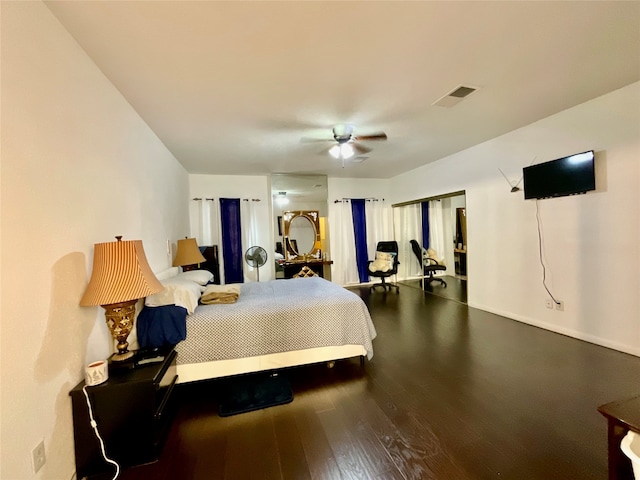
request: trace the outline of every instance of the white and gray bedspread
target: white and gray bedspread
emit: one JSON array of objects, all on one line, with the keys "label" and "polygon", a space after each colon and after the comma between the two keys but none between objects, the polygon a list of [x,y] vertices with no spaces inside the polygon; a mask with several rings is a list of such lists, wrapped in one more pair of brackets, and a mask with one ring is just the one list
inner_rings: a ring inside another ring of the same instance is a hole
[{"label": "white and gray bedspread", "polygon": [[199,305],[186,321],[187,338],[176,346],[178,363],[186,364],[242,358],[319,347],[349,345],[361,345],[365,347],[369,360],[373,356],[372,341],[377,334],[366,305],[358,295],[319,277],[313,277],[242,284],[238,302],[231,304]]}]

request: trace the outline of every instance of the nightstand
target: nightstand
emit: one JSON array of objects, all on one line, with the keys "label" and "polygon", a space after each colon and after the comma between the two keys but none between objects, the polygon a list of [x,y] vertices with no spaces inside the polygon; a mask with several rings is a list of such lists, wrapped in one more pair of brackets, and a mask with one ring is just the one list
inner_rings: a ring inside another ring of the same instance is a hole
[{"label": "nightstand", "polygon": [[[121,468],[153,462],[157,460],[169,431],[176,408],[175,396],[173,392],[177,380],[176,367],[176,353],[172,346],[158,353],[165,358],[159,362],[144,364],[132,369],[109,369],[109,378],[105,383],[87,388],[90,401],[99,432],[104,442],[107,456],[117,462]],[[101,453],[99,442],[91,426],[87,404],[83,389],[86,382],[82,381],[70,393],[72,400],[76,470],[77,478],[108,472],[113,472],[115,467],[104,460]]]}]

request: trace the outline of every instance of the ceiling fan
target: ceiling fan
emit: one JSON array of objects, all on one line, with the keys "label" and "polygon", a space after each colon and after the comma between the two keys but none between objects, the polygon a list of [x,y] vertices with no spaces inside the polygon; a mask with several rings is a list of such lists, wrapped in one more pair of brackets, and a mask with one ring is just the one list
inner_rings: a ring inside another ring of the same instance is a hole
[{"label": "ceiling fan", "polygon": [[322,139],[302,137],[302,142],[334,141],[338,143],[319,153],[329,153],[335,158],[343,160],[343,168],[344,166],[344,160],[352,157],[356,154],[362,154],[370,152],[372,149],[361,144],[360,141],[374,141],[387,140],[387,135],[383,132],[379,132],[367,135],[354,135],[352,125],[337,125],[332,128],[333,139],[325,138]]}]

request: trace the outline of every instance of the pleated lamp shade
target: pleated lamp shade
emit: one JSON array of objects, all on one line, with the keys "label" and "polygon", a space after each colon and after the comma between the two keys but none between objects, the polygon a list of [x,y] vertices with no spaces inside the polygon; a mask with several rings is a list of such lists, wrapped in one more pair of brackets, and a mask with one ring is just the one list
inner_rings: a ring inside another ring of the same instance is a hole
[{"label": "pleated lamp shade", "polygon": [[141,240],[122,241],[120,237],[116,237],[118,241],[95,244],[92,275],[86,290],[80,302],[81,306],[107,305],[139,299],[161,291],[165,288],[154,275],[147,261]]},{"label": "pleated lamp shade", "polygon": [[200,251],[195,238],[186,238],[179,240],[178,239],[176,256],[173,262],[173,267],[204,263],[206,260]]}]

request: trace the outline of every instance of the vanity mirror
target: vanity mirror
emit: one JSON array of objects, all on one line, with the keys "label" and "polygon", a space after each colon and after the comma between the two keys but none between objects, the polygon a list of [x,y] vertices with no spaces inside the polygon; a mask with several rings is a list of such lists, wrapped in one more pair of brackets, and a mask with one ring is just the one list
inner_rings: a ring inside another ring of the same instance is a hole
[{"label": "vanity mirror", "polygon": [[321,260],[321,247],[319,213],[317,210],[287,211],[283,212],[283,222],[285,253],[285,260],[291,262],[307,262],[311,260]]},{"label": "vanity mirror", "polygon": [[[272,197],[274,242],[276,257],[284,260],[285,251],[284,244],[284,212],[317,211],[321,226],[328,215],[328,205],[327,201],[328,183],[327,177],[322,175],[282,174],[271,174],[271,189]],[[322,238],[322,253],[329,253],[329,238],[328,231],[324,228]],[[310,250],[312,246],[308,245],[307,249],[298,248],[294,251],[305,253]],[[298,241],[296,237],[291,237]]]}]

